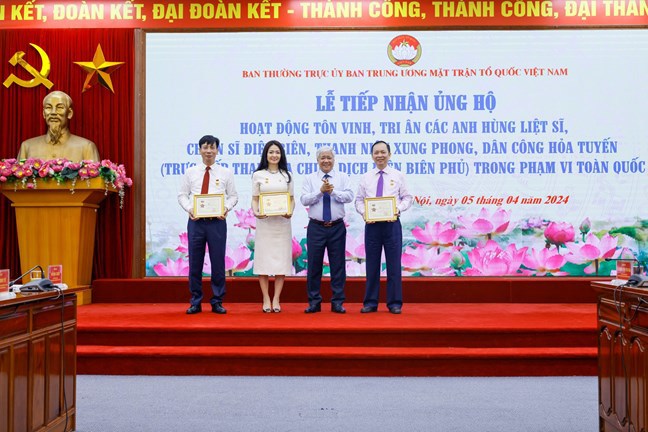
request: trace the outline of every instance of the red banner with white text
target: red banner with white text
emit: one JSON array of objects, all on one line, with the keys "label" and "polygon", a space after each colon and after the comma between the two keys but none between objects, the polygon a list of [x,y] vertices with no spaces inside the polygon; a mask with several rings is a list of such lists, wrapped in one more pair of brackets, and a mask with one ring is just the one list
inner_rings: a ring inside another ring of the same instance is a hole
[{"label": "red banner with white text", "polygon": [[536,1],[504,1],[462,0],[439,1],[375,0],[352,1],[340,0],[219,0],[169,1],[141,0],[137,1],[49,0],[30,2],[15,0],[3,0],[0,4],[0,29],[53,28],[132,28],[155,29],[257,29],[302,28],[306,29],[351,28],[473,28],[514,27],[537,28],[613,26],[648,26],[648,0]]}]

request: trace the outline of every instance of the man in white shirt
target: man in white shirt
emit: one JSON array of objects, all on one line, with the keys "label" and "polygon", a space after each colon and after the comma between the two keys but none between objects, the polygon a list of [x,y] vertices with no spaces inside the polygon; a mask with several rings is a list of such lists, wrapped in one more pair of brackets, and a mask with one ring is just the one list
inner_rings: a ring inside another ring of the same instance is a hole
[{"label": "man in white shirt", "polygon": [[309,306],[305,309],[305,313],[315,313],[321,311],[322,297],[320,293],[324,253],[328,252],[332,288],[331,311],[337,313],[346,313],[344,306],[345,296],[344,291],[346,279],[345,257],[346,241],[346,227],[344,222],[345,212],[345,204],[351,202],[354,194],[350,188],[348,175],[334,169],[335,157],[332,147],[324,146],[318,149],[316,154],[319,170],[307,176],[304,181],[302,189],[301,203],[308,208],[309,222],[307,229],[307,289]]},{"label": "man in white shirt", "polygon": [[402,270],[401,265],[402,243],[402,230],[399,215],[411,207],[413,199],[407,188],[404,174],[388,165],[391,156],[390,145],[380,139],[372,145],[371,150],[375,168],[364,174],[361,180],[355,202],[356,210],[366,219],[364,198],[383,197],[394,197],[396,202],[396,220],[390,221],[373,222],[368,221],[365,226],[366,276],[366,289],[361,313],[377,312],[380,286],[381,254],[384,248],[387,274],[387,307],[392,314],[400,314],[402,307]]},{"label": "man in white shirt", "polygon": [[[199,141],[199,151],[203,162],[189,168],[183,177],[178,195],[178,201],[189,217],[187,229],[188,239],[189,269],[189,286],[191,294],[190,306],[187,310],[186,314],[195,314],[202,311],[201,302],[203,298],[202,283],[202,272],[205,255],[205,246],[208,245],[211,268],[211,286],[213,294],[210,301],[213,313],[225,314],[226,310],[222,305],[225,290],[225,258],[227,231],[226,217],[228,213],[238,202],[238,196],[235,188],[232,171],[215,163],[220,142],[215,136],[205,135]],[[194,214],[193,196],[199,194],[224,194],[224,212],[223,216],[198,218]]]}]

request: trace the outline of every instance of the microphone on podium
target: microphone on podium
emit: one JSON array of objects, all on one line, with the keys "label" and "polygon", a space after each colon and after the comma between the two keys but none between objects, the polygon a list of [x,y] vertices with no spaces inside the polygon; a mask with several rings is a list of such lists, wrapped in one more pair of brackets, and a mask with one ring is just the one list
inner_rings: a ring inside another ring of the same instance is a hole
[{"label": "microphone on podium", "polygon": [[619,261],[631,261],[635,263],[637,263],[633,265],[632,272],[634,274],[640,274],[644,272],[645,268],[641,261],[638,260],[634,254],[633,254],[631,258],[625,258],[621,257],[617,258],[605,258],[605,261],[609,262],[612,261],[618,262]]},{"label": "microphone on podium", "polygon": [[648,287],[648,277],[643,274],[644,270],[644,266],[642,266],[640,261],[633,255],[631,258],[606,258],[605,261],[632,261],[638,263],[635,265],[633,265],[632,271],[632,275],[628,279],[625,285],[631,287]]},{"label": "microphone on podium", "polygon": [[[50,279],[41,277],[41,278],[32,280],[26,284],[19,287],[20,292],[40,292],[49,291],[57,289],[57,288]],[[29,274],[36,269],[39,269],[42,277],[44,274],[42,267],[40,265],[36,265],[29,270],[18,277],[9,283],[9,287],[13,286],[20,280],[25,276]],[[11,291],[17,291],[18,287],[16,287]]]},{"label": "microphone on podium", "polygon": [[33,270],[38,269],[40,270],[42,276],[44,273],[42,268],[40,265],[36,265],[21,275],[17,278],[12,281],[9,282],[9,287],[12,287],[15,283],[19,281],[25,276],[31,273]]},{"label": "microphone on podium", "polygon": [[605,261],[634,261],[638,263],[640,263],[640,262],[633,254],[632,258],[622,258],[624,257],[616,258],[605,258]]},{"label": "microphone on podium", "polygon": [[33,280],[26,284],[21,286],[20,289],[21,292],[37,292],[52,291],[58,288],[53,284],[51,280],[47,278],[43,278],[41,279],[37,279]]}]

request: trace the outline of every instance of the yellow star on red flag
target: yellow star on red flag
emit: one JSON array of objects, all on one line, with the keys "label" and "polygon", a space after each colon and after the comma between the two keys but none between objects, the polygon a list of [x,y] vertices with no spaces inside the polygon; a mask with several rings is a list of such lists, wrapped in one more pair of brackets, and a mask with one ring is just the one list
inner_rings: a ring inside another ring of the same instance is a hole
[{"label": "yellow star on red flag", "polygon": [[88,73],[83,86],[83,92],[90,89],[94,84],[98,83],[112,91],[114,94],[113,84],[109,75],[117,69],[126,62],[110,62],[106,60],[100,44],[99,44],[95,52],[94,57],[92,62],[73,62],[83,68]]}]

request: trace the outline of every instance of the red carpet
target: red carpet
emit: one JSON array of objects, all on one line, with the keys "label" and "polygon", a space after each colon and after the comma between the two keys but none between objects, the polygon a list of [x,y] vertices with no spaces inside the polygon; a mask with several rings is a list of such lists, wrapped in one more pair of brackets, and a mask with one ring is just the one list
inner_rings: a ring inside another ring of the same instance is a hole
[{"label": "red carpet", "polygon": [[405,303],[402,315],[388,314],[383,304],[377,314],[359,314],[360,303],[347,303],[347,315],[332,314],[325,303],[321,314],[304,315],[305,303],[284,303],[280,314],[262,314],[260,303],[225,302],[228,315],[215,315],[206,304],[201,314],[189,316],[184,313],[188,303],[97,303],[80,307],[78,319],[78,372],[84,374],[207,375],[318,375],[341,376],[506,376],[597,375],[596,344],[596,307],[594,303]]}]

